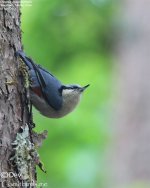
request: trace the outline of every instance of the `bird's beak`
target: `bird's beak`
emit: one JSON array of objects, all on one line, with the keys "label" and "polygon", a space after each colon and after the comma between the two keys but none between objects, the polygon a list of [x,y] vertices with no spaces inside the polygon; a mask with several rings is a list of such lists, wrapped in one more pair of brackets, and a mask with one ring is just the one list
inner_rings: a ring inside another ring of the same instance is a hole
[{"label": "bird's beak", "polygon": [[83,92],[86,88],[90,86],[90,84],[87,85],[83,87],[82,87],[80,91]]}]

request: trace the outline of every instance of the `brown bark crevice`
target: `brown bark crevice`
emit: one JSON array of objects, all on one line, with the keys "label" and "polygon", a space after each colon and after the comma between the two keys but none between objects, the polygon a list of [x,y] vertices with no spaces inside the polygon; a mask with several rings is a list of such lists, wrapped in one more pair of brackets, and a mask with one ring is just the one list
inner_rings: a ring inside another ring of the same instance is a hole
[{"label": "brown bark crevice", "polygon": [[[10,172],[15,174],[18,173],[18,164],[14,164],[15,161],[11,161],[10,158],[16,156],[16,150],[11,146],[16,140],[20,127],[25,128],[26,124],[30,127],[29,116],[29,112],[27,98],[27,90],[24,86],[23,75],[20,74],[19,67],[20,65],[18,60],[16,58],[14,53],[22,48],[21,41],[20,16],[20,6],[16,6],[15,1],[9,1],[11,0],[6,1],[0,0],[0,187],[7,187],[11,183],[20,183],[25,181],[24,177],[20,177],[16,176],[11,177],[7,177]],[[30,162],[32,163],[28,168],[29,174],[31,174],[32,178],[30,181],[28,178],[27,182],[33,181],[36,182],[35,162],[31,156]],[[29,135],[27,139],[30,143],[31,138],[30,131],[28,131]],[[14,84],[9,84],[6,82],[10,82],[15,80]],[[6,7],[9,2],[10,6]],[[6,6],[3,6],[4,1]],[[24,160],[28,160],[25,157]],[[5,174],[5,177],[1,176]],[[20,185],[19,187],[25,187]]]}]

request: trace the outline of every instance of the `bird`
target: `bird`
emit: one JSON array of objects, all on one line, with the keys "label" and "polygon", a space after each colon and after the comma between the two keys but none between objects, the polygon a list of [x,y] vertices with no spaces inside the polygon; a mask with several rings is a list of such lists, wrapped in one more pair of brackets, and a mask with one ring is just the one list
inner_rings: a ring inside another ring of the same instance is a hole
[{"label": "bird", "polygon": [[31,58],[27,57],[25,53],[21,50],[20,50],[16,52],[16,57],[18,57],[24,62],[28,69],[29,78],[30,82],[29,90],[30,100],[33,105],[42,115],[47,117],[50,118],[61,118],[65,116],[74,110],[79,103],[82,95],[85,90],[89,87],[89,84],[84,86],[83,87],[77,84],[73,84],[65,85],[60,82],[55,76],[45,69],[40,65],[36,64]]}]

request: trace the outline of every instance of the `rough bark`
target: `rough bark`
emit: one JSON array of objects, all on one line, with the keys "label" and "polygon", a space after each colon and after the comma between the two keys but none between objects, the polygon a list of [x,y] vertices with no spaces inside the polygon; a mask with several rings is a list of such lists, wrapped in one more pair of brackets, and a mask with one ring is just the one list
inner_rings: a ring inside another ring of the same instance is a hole
[{"label": "rough bark", "polygon": [[[17,1],[10,0],[4,1],[0,0],[0,183],[0,187],[26,187],[30,186],[21,185],[19,186],[19,183],[27,182],[35,181],[35,164],[29,162],[28,167],[28,172],[30,175],[31,181],[29,179],[29,177],[23,177],[22,178],[23,174],[18,174],[22,165],[18,166],[19,163],[16,154],[18,149],[14,149],[21,140],[17,144],[16,138],[21,126],[22,128],[20,135],[23,133],[25,125],[28,121],[28,110],[26,94],[26,90],[23,85],[23,79],[19,70],[19,63],[15,56],[15,51],[21,49],[21,41],[20,18],[20,5],[15,3]],[[12,84],[6,84],[12,81],[16,81]],[[16,186],[13,186],[13,183],[18,183]],[[30,134],[28,138],[30,141]],[[12,146],[13,141],[14,145]],[[20,3],[20,1],[17,2]],[[23,139],[23,137],[20,138]]]},{"label": "rough bark", "polygon": [[[121,39],[118,52],[119,52],[118,65],[117,73],[119,73],[117,78],[114,83],[114,86],[118,85],[117,86],[116,100],[117,108],[116,114],[114,114],[115,120],[113,125],[116,126],[115,143],[115,148],[112,153],[111,157],[113,166],[112,177],[113,181],[112,181],[110,186],[111,188],[116,187],[122,188],[140,182],[150,182],[150,113],[150,46],[150,26],[149,22],[150,18],[150,1],[146,0],[124,0],[122,6],[122,30]],[[144,184],[140,186],[144,188]]]}]

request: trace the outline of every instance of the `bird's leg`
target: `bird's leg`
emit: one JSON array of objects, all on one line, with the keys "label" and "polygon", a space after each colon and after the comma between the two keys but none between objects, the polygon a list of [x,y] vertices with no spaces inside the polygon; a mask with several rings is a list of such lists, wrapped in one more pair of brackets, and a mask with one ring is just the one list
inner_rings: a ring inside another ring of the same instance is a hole
[{"label": "bird's leg", "polygon": [[30,100],[29,109],[29,124],[30,122],[31,129],[35,128],[35,123],[33,122],[32,109],[32,104]]}]

